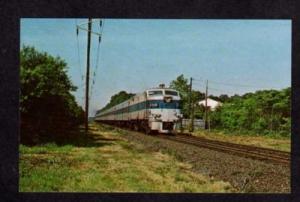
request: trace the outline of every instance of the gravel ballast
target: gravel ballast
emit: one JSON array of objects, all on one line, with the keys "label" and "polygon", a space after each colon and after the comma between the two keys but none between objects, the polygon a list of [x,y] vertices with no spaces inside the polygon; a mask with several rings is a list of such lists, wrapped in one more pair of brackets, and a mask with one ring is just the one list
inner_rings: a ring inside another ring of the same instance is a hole
[{"label": "gravel ballast", "polygon": [[181,161],[190,163],[194,172],[198,172],[211,177],[211,179],[227,181],[240,192],[244,192],[248,193],[252,192],[261,193],[290,193],[290,166],[278,164],[274,164],[267,162],[242,157],[195,146],[155,137],[155,135],[151,136],[140,133],[129,131],[123,132],[123,137],[129,141],[135,143],[139,143],[143,145],[145,150],[150,151],[159,151],[171,154]]}]

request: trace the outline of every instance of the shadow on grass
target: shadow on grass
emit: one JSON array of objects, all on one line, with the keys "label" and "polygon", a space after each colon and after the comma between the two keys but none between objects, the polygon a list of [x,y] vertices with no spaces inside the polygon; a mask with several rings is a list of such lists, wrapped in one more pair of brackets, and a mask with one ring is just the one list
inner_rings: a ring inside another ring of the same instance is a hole
[{"label": "shadow on grass", "polygon": [[68,145],[76,147],[100,147],[114,144],[113,142],[118,140],[120,139],[112,138],[107,138],[100,134],[102,133],[96,133],[94,132],[99,130],[92,128],[88,129],[90,130],[86,134],[84,128],[80,127],[77,129],[75,129],[71,131],[65,132],[63,137],[52,139],[54,138],[49,138],[41,140],[37,143],[35,144],[31,144],[21,143],[27,146],[33,146],[44,145],[50,143],[54,143],[58,146],[62,147]]},{"label": "shadow on grass", "polygon": [[56,144],[60,146],[63,145],[70,145],[78,147],[99,147],[108,145],[112,145],[114,141],[116,141],[119,139],[111,138],[107,138],[100,134],[95,134],[94,132],[98,130],[91,128],[90,128],[88,132],[89,133],[85,133],[85,130],[80,128],[77,130],[68,132],[68,138],[63,140],[57,141],[56,140]]}]

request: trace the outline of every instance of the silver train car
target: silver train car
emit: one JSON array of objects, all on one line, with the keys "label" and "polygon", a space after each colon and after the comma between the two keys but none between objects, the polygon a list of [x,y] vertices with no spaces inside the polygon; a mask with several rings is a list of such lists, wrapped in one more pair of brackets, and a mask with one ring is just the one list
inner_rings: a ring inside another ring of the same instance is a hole
[{"label": "silver train car", "polygon": [[182,117],[180,107],[180,98],[179,93],[175,90],[169,88],[165,88],[162,84],[159,88],[152,88],[147,90],[140,94],[137,94],[133,97],[123,102],[104,111],[97,112],[95,116],[95,121],[116,125],[123,127],[127,127],[132,129],[146,132],[148,134],[152,132],[156,131],[160,133],[170,133],[174,132]]}]

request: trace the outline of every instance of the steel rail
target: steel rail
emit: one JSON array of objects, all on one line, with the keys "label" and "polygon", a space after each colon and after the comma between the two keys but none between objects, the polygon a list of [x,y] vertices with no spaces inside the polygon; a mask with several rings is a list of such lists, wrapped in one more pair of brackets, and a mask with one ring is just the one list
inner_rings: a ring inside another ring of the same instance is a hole
[{"label": "steel rail", "polygon": [[[282,163],[286,164],[290,163],[290,156],[283,155],[268,153],[267,154],[262,152],[264,148],[255,147],[251,147],[251,149],[250,150],[247,144],[243,149],[243,145],[233,144],[231,143],[227,145],[226,146],[226,142],[215,141],[213,142],[207,141],[203,141],[203,139],[199,139],[192,137],[187,137],[189,136],[183,137],[179,135],[175,136],[158,135],[157,137],[179,142],[196,146],[198,146],[219,151],[226,152],[243,156],[244,157],[250,157],[256,159],[263,160],[267,160],[278,163]],[[265,150],[270,152],[270,149]],[[277,152],[279,151],[275,150],[273,150]]]}]

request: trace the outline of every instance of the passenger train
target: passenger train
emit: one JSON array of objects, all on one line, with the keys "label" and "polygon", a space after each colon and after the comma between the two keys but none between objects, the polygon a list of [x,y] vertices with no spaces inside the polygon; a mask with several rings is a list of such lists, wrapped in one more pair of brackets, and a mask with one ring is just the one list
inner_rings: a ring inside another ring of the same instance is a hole
[{"label": "passenger train", "polygon": [[121,103],[103,111],[98,111],[95,116],[95,121],[126,127],[136,130],[143,130],[148,134],[155,131],[161,133],[173,133],[180,122],[182,116],[180,108],[181,107],[180,100],[179,92],[173,89],[167,88],[163,85],[161,85],[157,88],[152,88],[144,91],[143,93],[137,94],[131,98]]}]

